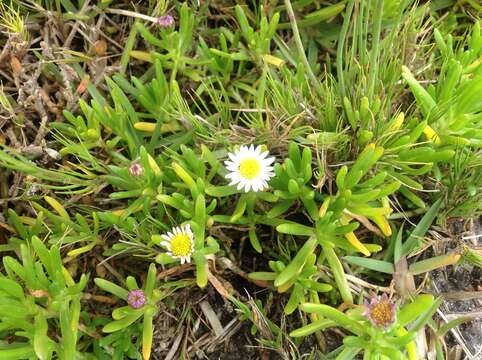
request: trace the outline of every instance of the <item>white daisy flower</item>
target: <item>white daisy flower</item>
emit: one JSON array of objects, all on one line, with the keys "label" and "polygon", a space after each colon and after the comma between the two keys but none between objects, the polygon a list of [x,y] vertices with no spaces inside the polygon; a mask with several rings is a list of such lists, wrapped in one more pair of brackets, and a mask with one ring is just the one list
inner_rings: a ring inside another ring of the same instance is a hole
[{"label": "white daisy flower", "polygon": [[171,231],[166,234],[160,236],[166,241],[162,241],[161,244],[163,246],[168,250],[167,253],[170,256],[174,258],[180,259],[181,264],[188,263],[191,261],[191,257],[194,251],[194,236],[191,229],[189,224],[182,226],[174,227]]},{"label": "white daisy flower", "polygon": [[243,188],[246,193],[251,189],[255,192],[265,190],[268,186],[268,181],[274,176],[272,163],[275,161],[275,157],[266,157],[269,155],[269,151],[262,152],[261,146],[254,147],[253,145],[248,146],[242,146],[233,153],[228,153],[229,159],[231,159],[224,162],[229,173],[225,177],[231,181],[229,185],[237,185],[237,191]]}]

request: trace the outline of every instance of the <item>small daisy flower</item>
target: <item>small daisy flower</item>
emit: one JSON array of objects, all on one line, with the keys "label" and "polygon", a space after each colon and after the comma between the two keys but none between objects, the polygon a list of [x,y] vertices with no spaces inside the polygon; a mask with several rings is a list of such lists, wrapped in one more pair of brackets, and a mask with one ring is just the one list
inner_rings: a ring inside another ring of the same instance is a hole
[{"label": "small daisy flower", "polygon": [[143,291],[139,289],[137,289],[129,292],[127,299],[127,302],[132,308],[137,309],[141,308],[145,303],[146,301],[145,295]]},{"label": "small daisy flower", "polygon": [[170,15],[163,15],[158,18],[158,22],[159,26],[164,27],[164,28],[172,26],[174,23],[174,18]]},{"label": "small daisy flower", "polygon": [[129,167],[129,174],[132,176],[136,177],[140,176],[144,173],[144,169],[142,165],[137,162],[133,162]]},{"label": "small daisy flower", "polygon": [[191,257],[194,251],[194,236],[191,229],[189,224],[184,226],[174,227],[171,232],[164,234],[161,237],[166,241],[162,241],[161,244],[166,247],[168,251],[167,254],[172,257],[180,259],[181,264],[188,263],[191,261]]},{"label": "small daisy flower", "polygon": [[396,305],[394,301],[389,300],[385,293],[380,297],[375,296],[371,297],[370,302],[366,300],[364,304],[365,309],[364,316],[368,318],[373,325],[379,327],[383,328],[387,328],[392,325],[395,321],[396,317]]},{"label": "small daisy flower", "polygon": [[269,153],[268,151],[262,152],[261,146],[254,147],[253,145],[248,146],[242,146],[233,153],[228,153],[229,159],[231,159],[224,162],[229,173],[225,177],[231,181],[229,185],[237,185],[237,189],[241,190],[243,187],[245,192],[252,190],[256,192],[265,190],[268,186],[268,181],[274,176],[272,163],[275,161],[275,157],[268,157]]}]

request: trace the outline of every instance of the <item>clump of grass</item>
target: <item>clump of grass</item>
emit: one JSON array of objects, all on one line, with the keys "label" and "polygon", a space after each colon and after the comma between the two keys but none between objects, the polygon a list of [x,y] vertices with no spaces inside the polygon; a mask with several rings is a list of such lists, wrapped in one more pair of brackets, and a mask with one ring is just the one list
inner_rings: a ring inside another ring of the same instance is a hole
[{"label": "clump of grass", "polygon": [[21,15],[19,7],[15,7],[12,2],[8,6],[6,2],[0,2],[0,27],[5,32],[19,36],[24,42],[28,41],[29,34],[25,22],[25,18]]}]

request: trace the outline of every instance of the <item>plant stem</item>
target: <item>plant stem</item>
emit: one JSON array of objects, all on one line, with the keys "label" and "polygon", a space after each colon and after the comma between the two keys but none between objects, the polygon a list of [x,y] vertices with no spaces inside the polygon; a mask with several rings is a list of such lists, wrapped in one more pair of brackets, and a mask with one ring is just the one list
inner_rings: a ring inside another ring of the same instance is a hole
[{"label": "plant stem", "polygon": [[285,4],[288,15],[291,25],[293,33],[293,37],[294,37],[298,52],[305,69],[313,85],[319,93],[320,95],[324,93],[321,87],[319,82],[314,74],[306,56],[299,32],[295,16],[290,0],[284,0]]},{"label": "plant stem", "polygon": [[155,23],[158,23],[158,18],[146,15],[131,11],[127,10],[117,9],[106,8],[104,11],[108,13],[116,14],[125,16],[132,17],[148,21]]},{"label": "plant stem", "polygon": [[373,39],[372,47],[370,57],[370,69],[368,83],[368,98],[370,103],[372,103],[375,84],[377,78],[378,70],[378,61],[380,50],[380,40],[381,26],[383,11],[383,0],[377,0],[376,5],[375,13],[375,17],[373,23],[372,37]]},{"label": "plant stem", "polygon": [[344,84],[343,61],[343,54],[345,42],[347,36],[348,28],[350,24],[350,20],[354,5],[355,1],[352,0],[347,8],[344,16],[344,20],[340,34],[338,42],[337,52],[336,59],[337,75],[340,86],[340,90],[343,97],[346,96],[345,84]]}]

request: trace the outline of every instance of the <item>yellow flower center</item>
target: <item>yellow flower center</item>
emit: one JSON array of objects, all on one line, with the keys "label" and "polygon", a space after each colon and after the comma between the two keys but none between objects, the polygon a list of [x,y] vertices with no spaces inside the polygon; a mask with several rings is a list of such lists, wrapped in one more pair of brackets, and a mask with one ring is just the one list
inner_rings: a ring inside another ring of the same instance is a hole
[{"label": "yellow flower center", "polygon": [[249,159],[245,159],[240,162],[239,171],[242,177],[251,180],[259,176],[259,175],[261,171],[261,166],[260,162],[256,159],[252,158],[247,158]]},{"label": "yellow flower center", "polygon": [[390,324],[393,320],[393,311],[392,307],[390,303],[386,301],[381,301],[373,307],[370,312],[371,317],[376,324],[380,326],[385,326]]},{"label": "yellow flower center", "polygon": [[192,241],[190,237],[186,234],[182,233],[174,236],[170,241],[171,251],[174,256],[187,256],[191,253],[192,247]]}]

